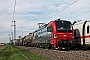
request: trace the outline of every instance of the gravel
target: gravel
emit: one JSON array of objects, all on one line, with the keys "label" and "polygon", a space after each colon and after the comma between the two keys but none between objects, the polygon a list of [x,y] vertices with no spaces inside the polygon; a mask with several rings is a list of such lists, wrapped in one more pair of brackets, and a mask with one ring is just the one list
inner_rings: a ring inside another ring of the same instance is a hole
[{"label": "gravel", "polygon": [[87,51],[81,50],[75,50],[65,51],[57,50],[53,50],[49,49],[51,50],[40,48],[32,47],[18,46],[16,47],[21,48],[29,51],[30,52],[35,53],[33,54],[37,54],[43,57],[48,58],[51,60],[90,60],[90,50],[85,50]]}]

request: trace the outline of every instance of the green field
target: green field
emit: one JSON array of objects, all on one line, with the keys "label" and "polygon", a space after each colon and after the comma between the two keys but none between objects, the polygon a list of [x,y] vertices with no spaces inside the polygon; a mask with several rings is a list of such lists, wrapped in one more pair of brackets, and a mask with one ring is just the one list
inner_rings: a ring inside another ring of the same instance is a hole
[{"label": "green field", "polygon": [[[45,58],[44,58],[38,55],[32,53],[25,50],[20,49],[10,45],[7,45],[5,48],[0,50],[0,60],[50,60]],[[22,56],[22,54],[23,54],[23,55]]]}]

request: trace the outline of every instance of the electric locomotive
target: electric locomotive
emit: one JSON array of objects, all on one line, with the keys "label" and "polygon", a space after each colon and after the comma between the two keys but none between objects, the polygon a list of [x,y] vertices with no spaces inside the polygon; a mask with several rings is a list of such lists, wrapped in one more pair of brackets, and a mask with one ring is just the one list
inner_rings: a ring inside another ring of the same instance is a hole
[{"label": "electric locomotive", "polygon": [[63,49],[70,49],[73,43],[74,37],[74,32],[73,27],[70,21],[62,20],[59,19],[52,21],[47,24],[43,25],[42,27],[35,31],[34,32],[33,38],[34,42],[34,45],[38,47],[42,47],[56,49],[56,48]]}]

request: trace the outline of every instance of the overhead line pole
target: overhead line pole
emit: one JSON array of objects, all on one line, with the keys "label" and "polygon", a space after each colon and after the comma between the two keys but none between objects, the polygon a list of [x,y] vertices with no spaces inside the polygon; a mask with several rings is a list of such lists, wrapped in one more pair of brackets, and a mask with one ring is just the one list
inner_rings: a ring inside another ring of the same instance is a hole
[{"label": "overhead line pole", "polygon": [[14,42],[16,39],[16,29],[15,20],[14,23]]},{"label": "overhead line pole", "polygon": [[11,32],[12,36],[12,42],[13,40],[13,32]]},{"label": "overhead line pole", "polygon": [[16,34],[16,25],[14,20],[15,18],[14,14],[15,16],[15,10],[16,4],[16,0],[14,1],[15,3],[14,4],[14,8],[13,17],[12,24],[14,21],[14,24],[10,26],[14,26],[14,40],[13,37],[13,31],[12,34],[12,39],[14,43],[15,46]]},{"label": "overhead line pole", "polygon": [[[16,24],[15,23],[17,22],[13,21],[14,23],[15,24],[10,26],[14,26],[14,42],[16,39]],[[15,46],[15,41],[14,44]]]},{"label": "overhead line pole", "polygon": [[9,33],[8,37],[9,35],[9,43],[11,43],[11,38]]}]

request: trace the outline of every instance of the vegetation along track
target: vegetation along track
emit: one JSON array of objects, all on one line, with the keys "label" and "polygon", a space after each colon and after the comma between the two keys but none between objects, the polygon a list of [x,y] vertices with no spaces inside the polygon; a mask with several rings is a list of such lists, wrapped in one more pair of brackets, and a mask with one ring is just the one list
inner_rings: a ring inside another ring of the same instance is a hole
[{"label": "vegetation along track", "polygon": [[38,54],[46,58],[49,58],[51,60],[90,60],[90,50],[85,50],[87,51],[83,50],[71,50],[67,51],[55,50],[51,50],[39,48],[31,47],[18,46],[18,47],[29,51],[35,54]]},{"label": "vegetation along track", "polygon": [[36,54],[34,54],[25,50],[23,50],[19,48],[17,48],[11,45],[7,45],[6,47],[0,50],[0,60],[49,60],[47,59],[42,57]]}]

